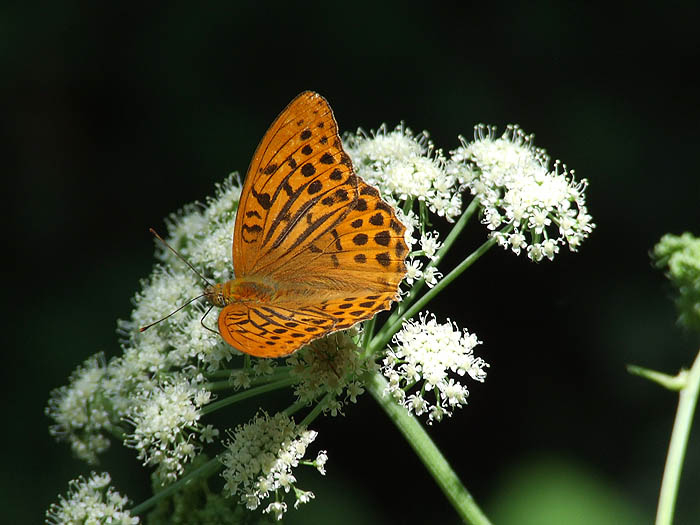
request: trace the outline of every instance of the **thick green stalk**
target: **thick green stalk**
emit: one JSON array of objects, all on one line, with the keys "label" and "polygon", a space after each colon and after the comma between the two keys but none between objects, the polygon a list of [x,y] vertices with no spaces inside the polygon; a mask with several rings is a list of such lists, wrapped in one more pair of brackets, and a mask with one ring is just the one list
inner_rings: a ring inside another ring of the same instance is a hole
[{"label": "thick green stalk", "polygon": [[656,519],[656,525],[671,525],[673,518],[679,483],[689,435],[700,389],[700,351],[691,368],[687,373],[685,386],[681,390],[679,396],[679,402],[673,428],[661,487]]},{"label": "thick green stalk", "polygon": [[365,383],[370,393],[387,415],[394,423],[435,480],[462,520],[466,523],[478,525],[487,525],[491,523],[469,493],[447,461],[418,420],[391,398],[382,394],[387,386],[387,382],[379,372],[373,372]]}]

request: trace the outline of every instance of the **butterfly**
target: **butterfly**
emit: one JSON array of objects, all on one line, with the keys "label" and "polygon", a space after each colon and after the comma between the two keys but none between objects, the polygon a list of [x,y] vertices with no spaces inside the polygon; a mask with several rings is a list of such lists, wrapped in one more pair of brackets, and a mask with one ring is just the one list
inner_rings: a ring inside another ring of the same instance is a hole
[{"label": "butterfly", "polygon": [[343,148],[333,113],[327,101],[317,93],[305,91],[292,100],[267,130],[256,150],[247,172],[238,207],[233,236],[233,264],[235,279],[205,287],[204,296],[213,306],[222,307],[218,319],[219,332],[226,342],[240,351],[258,357],[274,358],[289,355],[313,340],[339,330],[346,329],[389,308],[398,296],[398,287],[406,272],[405,260],[408,250],[404,237],[405,229],[392,208],[380,196],[379,191],[356,175],[350,158]]}]

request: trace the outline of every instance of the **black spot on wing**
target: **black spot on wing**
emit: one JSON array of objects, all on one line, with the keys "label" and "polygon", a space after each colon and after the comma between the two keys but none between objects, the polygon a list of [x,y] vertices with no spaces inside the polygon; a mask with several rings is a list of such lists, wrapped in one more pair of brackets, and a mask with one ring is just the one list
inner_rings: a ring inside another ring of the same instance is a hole
[{"label": "black spot on wing", "polygon": [[388,246],[391,240],[391,237],[388,231],[384,230],[377,233],[374,237],[374,241],[378,244],[382,246]]},{"label": "black spot on wing", "polygon": [[378,263],[383,266],[386,267],[390,266],[391,260],[389,254],[390,253],[384,252],[377,254],[375,257]]},{"label": "black spot on wing", "polygon": [[315,167],[312,164],[308,163],[303,165],[301,169],[301,173],[306,177],[310,177],[314,175],[316,171]]}]

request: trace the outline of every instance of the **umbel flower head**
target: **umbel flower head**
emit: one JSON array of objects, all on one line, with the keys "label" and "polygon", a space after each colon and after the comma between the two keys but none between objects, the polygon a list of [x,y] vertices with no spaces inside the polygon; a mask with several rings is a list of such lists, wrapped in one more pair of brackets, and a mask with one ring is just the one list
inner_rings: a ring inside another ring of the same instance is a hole
[{"label": "umbel flower head", "polygon": [[104,356],[100,353],[88,359],[71,374],[69,386],[63,386],[53,391],[45,413],[55,421],[48,431],[56,438],[69,443],[74,454],[88,463],[96,464],[98,455],[109,448],[109,441],[104,432],[110,421],[110,414],[101,397],[104,378],[107,372]]},{"label": "umbel flower head", "polygon": [[70,482],[70,488],[67,497],[59,496],[59,503],[52,504],[46,513],[47,523],[56,525],[71,524],[121,524],[126,525],[139,523],[139,517],[131,516],[129,511],[124,509],[129,500],[109,485],[111,480],[109,474],[105,473],[98,474],[93,472],[88,479],[81,477]]},{"label": "umbel flower head", "polygon": [[365,392],[358,378],[376,365],[362,354],[355,341],[357,329],[346,331],[334,333],[327,337],[313,341],[309,346],[287,358],[286,363],[292,367],[291,374],[299,379],[293,388],[299,400],[307,405],[322,395],[332,393],[323,408],[324,413],[334,416],[343,414],[342,409],[347,402],[357,403],[357,396]]},{"label": "umbel flower head", "polygon": [[676,299],[676,306],[679,313],[679,323],[687,328],[700,331],[700,238],[694,237],[691,233],[687,232],[679,236],[668,234],[663,236],[659,242],[654,248],[652,256],[658,267],[667,269],[667,276],[678,291],[678,295]]},{"label": "umbel flower head", "polygon": [[393,338],[394,345],[388,350],[383,362],[382,373],[388,378],[389,382],[386,392],[409,411],[417,415],[428,414],[428,423],[442,420],[444,416],[451,416],[454,409],[465,405],[469,392],[466,386],[461,383],[461,379],[467,376],[476,381],[483,382],[486,376],[485,368],[489,366],[484,360],[473,355],[473,348],[480,343],[475,335],[465,331],[459,331],[455,323],[449,322],[442,324],[437,322],[434,315],[421,314],[419,321],[406,321],[401,329]]},{"label": "umbel flower head", "polygon": [[201,408],[211,400],[211,392],[197,384],[195,380],[175,377],[161,384],[143,390],[137,395],[126,419],[133,425],[134,430],[127,438],[125,443],[138,451],[138,458],[143,460],[145,465],[156,464],[158,477],[168,482],[175,481],[184,470],[184,463],[192,460],[199,451],[203,442],[209,442],[218,435],[218,430],[209,425],[203,426],[198,423],[201,416]]},{"label": "umbel flower head", "polygon": [[526,135],[518,126],[509,126],[501,137],[495,138],[495,128],[482,125],[475,127],[475,139],[471,142],[462,141],[462,146],[451,152],[448,171],[464,183],[483,206],[482,221],[497,239],[500,245],[519,255],[523,250],[534,261],[540,261],[545,257],[552,260],[562,245],[566,245],[574,252],[595,227],[585,205],[586,178],[576,183],[573,178],[573,172],[557,161],[553,169],[549,168],[550,159],[543,149],[535,148],[532,142],[533,135]]},{"label": "umbel flower head", "polygon": [[[279,521],[288,509],[284,499],[286,493],[293,491],[295,495],[295,507],[310,500],[314,497],[312,493],[298,489],[293,471],[302,461],[308,446],[316,439],[317,433],[296,425],[292,419],[281,413],[271,416],[262,412],[257,414],[251,422],[237,427],[233,432],[229,432],[230,439],[226,445],[227,449],[221,457],[224,468],[222,475],[225,480],[224,493],[237,498],[250,510],[257,509],[267,498],[275,498],[263,511],[272,515]],[[326,453],[321,451],[315,461],[305,463],[316,467],[320,473],[325,474]]]}]

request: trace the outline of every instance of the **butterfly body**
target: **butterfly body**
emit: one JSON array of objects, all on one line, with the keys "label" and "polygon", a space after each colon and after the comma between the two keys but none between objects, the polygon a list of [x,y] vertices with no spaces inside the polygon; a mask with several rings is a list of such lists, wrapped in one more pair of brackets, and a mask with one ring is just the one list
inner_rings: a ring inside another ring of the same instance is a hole
[{"label": "butterfly body", "polygon": [[236,279],[230,280],[224,283],[219,283],[206,288],[204,291],[205,298],[213,305],[219,307],[223,307],[236,302],[260,302],[262,303],[275,301],[277,290],[273,283],[266,279],[262,278],[254,278],[252,279]]},{"label": "butterfly body", "polygon": [[204,293],[209,302],[222,308],[218,321],[219,330],[225,342],[246,353],[260,357],[280,357],[290,354],[314,339],[351,326],[389,308],[398,295],[398,286],[406,272],[404,260],[409,250],[404,240],[405,229],[390,206],[382,200],[377,189],[367,184],[354,173],[351,160],[343,149],[331,108],[323,97],[307,90],[296,97],[271,125],[254,154],[241,194],[233,236],[233,260],[236,279],[208,287]]}]

